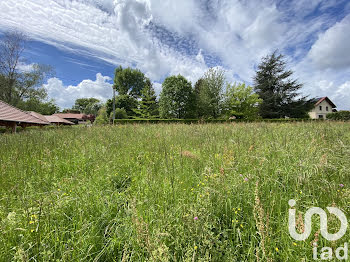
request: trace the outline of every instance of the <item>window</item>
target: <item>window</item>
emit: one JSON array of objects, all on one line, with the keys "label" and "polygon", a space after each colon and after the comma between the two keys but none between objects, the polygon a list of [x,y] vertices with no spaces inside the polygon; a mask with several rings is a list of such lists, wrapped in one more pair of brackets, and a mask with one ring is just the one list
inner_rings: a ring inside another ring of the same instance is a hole
[{"label": "window", "polygon": [[322,111],[322,106],[319,106],[319,110]]},{"label": "window", "polygon": [[328,105],[326,108],[326,111],[329,111]]},{"label": "window", "polygon": [[323,119],[325,117],[323,115],[319,115],[319,119]]}]

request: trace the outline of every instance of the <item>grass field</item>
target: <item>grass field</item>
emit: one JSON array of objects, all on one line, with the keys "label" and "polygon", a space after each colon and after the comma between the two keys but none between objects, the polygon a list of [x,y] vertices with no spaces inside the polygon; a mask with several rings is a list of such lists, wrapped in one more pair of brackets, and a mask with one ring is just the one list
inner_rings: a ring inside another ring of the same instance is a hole
[{"label": "grass field", "polygon": [[[35,130],[18,134],[0,134],[0,261],[304,261],[312,261],[312,244],[316,241],[319,247],[328,246],[336,249],[350,238],[349,229],[344,237],[336,242],[328,242],[319,235],[319,220],[315,219],[311,236],[305,241],[295,241],[288,234],[288,199],[297,199],[298,227],[301,231],[303,227],[302,214],[313,205],[323,208],[334,205],[341,208],[349,219],[350,208],[350,123],[317,122],[313,123],[269,123],[185,125],[180,124],[164,125],[125,125],[112,127],[70,128],[47,130]],[[329,231],[336,232],[339,226],[338,220],[329,215]]]}]

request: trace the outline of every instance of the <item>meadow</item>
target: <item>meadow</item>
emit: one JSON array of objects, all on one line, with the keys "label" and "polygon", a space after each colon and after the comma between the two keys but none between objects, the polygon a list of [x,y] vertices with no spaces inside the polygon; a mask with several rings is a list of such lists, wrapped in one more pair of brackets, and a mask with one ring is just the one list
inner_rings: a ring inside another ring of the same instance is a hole
[{"label": "meadow", "polygon": [[[63,128],[44,130],[33,130],[16,134],[0,134],[0,261],[311,261],[313,243],[317,243],[318,247],[329,246],[336,249],[350,238],[349,230],[343,238],[329,243],[319,233],[319,221],[315,218],[311,235],[306,241],[296,241],[290,237],[288,229],[288,201],[295,198],[298,217],[297,226],[299,233],[303,231],[303,215],[308,208],[334,206],[340,208],[350,219],[350,123],[332,122],[311,122],[307,123],[253,123],[192,125],[178,124],[99,126],[88,128]],[[337,232],[340,222],[329,215],[329,231]]]}]

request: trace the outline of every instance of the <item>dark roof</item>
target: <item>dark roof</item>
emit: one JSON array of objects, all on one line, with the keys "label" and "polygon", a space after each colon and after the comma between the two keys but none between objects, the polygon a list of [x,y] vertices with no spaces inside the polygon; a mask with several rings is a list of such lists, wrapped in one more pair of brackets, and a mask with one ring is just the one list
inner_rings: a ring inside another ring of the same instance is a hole
[{"label": "dark roof", "polygon": [[331,108],[336,108],[336,105],[327,97],[323,97],[321,98],[316,102],[315,106],[319,105],[319,104],[325,100],[333,107]]},{"label": "dark roof", "polygon": [[13,106],[10,105],[0,100],[0,121],[13,122],[27,123],[34,124],[48,125],[50,123],[49,122],[36,117]]},{"label": "dark roof", "polygon": [[84,114],[82,114],[66,113],[58,113],[53,115],[58,116],[65,119],[70,119],[85,120],[82,118],[86,115]]}]

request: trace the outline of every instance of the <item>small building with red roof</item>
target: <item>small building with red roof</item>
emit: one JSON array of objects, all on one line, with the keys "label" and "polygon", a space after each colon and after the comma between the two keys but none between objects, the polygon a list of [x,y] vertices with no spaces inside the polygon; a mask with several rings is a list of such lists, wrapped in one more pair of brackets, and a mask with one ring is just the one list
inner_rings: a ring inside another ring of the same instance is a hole
[{"label": "small building with red roof", "polygon": [[309,113],[310,118],[313,119],[326,119],[326,115],[329,113],[335,112],[336,110],[336,105],[327,97],[322,97],[316,102],[314,107]]}]

